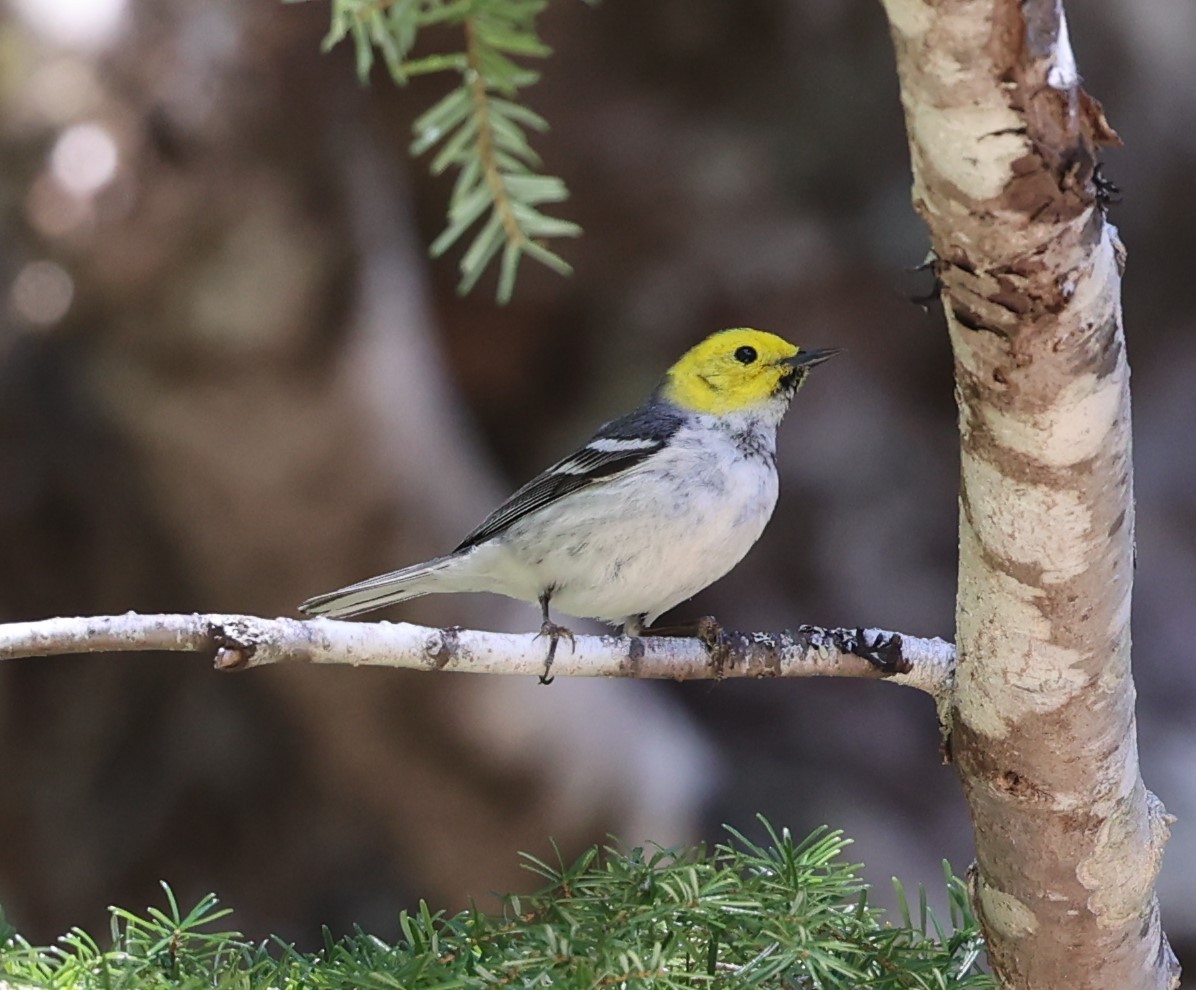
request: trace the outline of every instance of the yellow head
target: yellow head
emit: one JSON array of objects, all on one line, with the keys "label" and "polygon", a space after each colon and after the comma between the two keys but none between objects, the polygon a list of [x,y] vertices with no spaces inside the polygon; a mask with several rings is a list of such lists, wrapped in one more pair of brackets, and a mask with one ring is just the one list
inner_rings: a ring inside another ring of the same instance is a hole
[{"label": "yellow head", "polygon": [[749,328],[736,328],[714,333],[685,353],[667,372],[658,393],[667,401],[694,412],[717,415],[750,410],[780,397],[786,402],[803,382],[809,368],[838,353],[838,349],[802,350],[774,334]]}]

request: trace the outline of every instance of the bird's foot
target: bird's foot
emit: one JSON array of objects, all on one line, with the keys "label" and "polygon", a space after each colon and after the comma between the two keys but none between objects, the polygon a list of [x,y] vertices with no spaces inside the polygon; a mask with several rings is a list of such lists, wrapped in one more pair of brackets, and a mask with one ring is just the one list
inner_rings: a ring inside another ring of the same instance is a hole
[{"label": "bird's foot", "polygon": [[646,634],[652,636],[697,638],[703,645],[711,657],[711,662],[716,675],[720,677],[730,654],[731,641],[727,633],[715,617],[707,615],[694,621],[646,630]]},{"label": "bird's foot", "polygon": [[549,641],[544,670],[539,679],[540,684],[545,685],[552,683],[554,677],[550,676],[550,671],[554,661],[558,643],[561,638],[567,638],[575,651],[576,646],[574,634],[571,630],[545,619],[536,638],[547,637]]},{"label": "bird's foot", "polygon": [[728,663],[732,659],[732,639],[715,617],[708,615],[697,620],[697,637],[702,643],[711,657],[711,662],[716,678],[721,679]]},{"label": "bird's foot", "polygon": [[726,632],[715,617],[707,615],[698,619],[696,623],[696,636],[709,650],[713,651],[726,646]]}]

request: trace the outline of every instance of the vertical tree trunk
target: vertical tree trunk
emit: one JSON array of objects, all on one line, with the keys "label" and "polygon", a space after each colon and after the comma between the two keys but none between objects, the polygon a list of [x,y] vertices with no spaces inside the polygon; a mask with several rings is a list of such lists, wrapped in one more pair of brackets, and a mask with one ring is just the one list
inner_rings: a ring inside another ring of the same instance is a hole
[{"label": "vertical tree trunk", "polygon": [[1121,322],[1120,277],[1124,256],[1116,231],[1104,218],[1095,147],[1117,141],[1097,103],[1081,90],[1061,4],[1050,0],[927,3],[923,0],[884,0],[894,39],[913,168],[913,201],[930,230],[956,364],[962,467],[957,638],[960,660],[951,740],[976,830],[975,901],[987,935],[993,967],[1004,986],[1022,988],[1158,988],[1178,985],[1178,966],[1161,929],[1154,884],[1168,830],[1162,805],[1143,785],[1138,767],[1130,659],[1130,595],[1134,568],[1129,376]]}]

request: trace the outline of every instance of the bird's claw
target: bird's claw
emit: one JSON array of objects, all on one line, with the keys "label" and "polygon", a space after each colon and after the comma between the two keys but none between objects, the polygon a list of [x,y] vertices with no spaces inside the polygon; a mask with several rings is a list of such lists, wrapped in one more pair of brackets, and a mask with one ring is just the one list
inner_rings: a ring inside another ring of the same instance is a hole
[{"label": "bird's claw", "polygon": [[548,649],[543,673],[539,677],[539,683],[543,685],[551,684],[555,678],[549,674],[554,661],[558,643],[561,638],[567,638],[570,642],[572,649],[576,650],[575,636],[571,630],[545,619],[536,638],[547,637],[549,641]]},{"label": "bird's claw", "polygon": [[717,679],[722,679],[728,662],[733,662],[732,639],[715,617],[706,614],[696,621],[696,636],[709,653],[713,670]]},{"label": "bird's claw", "polygon": [[724,629],[715,617],[707,615],[699,618],[696,624],[696,637],[710,650],[714,650],[725,644],[726,637]]}]

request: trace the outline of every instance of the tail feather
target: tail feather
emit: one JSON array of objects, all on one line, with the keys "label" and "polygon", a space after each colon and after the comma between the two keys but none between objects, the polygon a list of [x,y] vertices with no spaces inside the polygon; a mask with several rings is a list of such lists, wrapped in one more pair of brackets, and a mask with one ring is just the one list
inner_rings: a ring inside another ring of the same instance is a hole
[{"label": "tail feather", "polygon": [[320,615],[335,618],[350,617],[427,594],[438,590],[436,577],[458,559],[457,555],[450,555],[378,576],[311,598],[299,605],[299,611],[309,615]]}]

